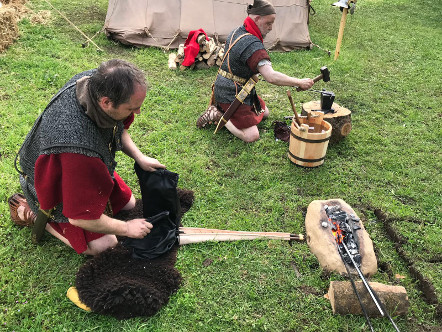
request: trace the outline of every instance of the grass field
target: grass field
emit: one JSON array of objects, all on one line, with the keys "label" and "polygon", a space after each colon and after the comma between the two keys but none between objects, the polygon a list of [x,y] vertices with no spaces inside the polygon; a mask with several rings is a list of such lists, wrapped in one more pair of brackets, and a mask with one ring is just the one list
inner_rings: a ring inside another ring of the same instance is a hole
[{"label": "grass field", "polygon": [[[331,69],[331,83],[317,83],[315,89],[327,88],[336,94],[336,102],[352,111],[353,130],[344,140],[329,147],[324,165],[311,169],[296,167],[287,158],[288,144],[274,139],[272,122],[292,113],[284,88],[260,82],[257,88],[271,111],[270,118],[259,124],[261,139],[252,145],[244,143],[223,130],[214,137],[212,129],[198,130],[194,124],[207,105],[217,68],[195,71],[170,71],[167,67],[168,53],[159,49],[126,47],[109,40],[102,33],[93,39],[105,52],[97,52],[93,45],[81,48],[84,38],[43,0],[27,2],[31,11],[52,10],[52,20],[47,24],[32,24],[26,16],[19,24],[20,38],[0,56],[0,327],[9,331],[370,331],[363,316],[334,316],[325,295],[331,280],[345,280],[340,275],[325,275],[306,243],[287,244],[275,241],[252,241],[196,244],[179,248],[177,266],[184,279],[182,287],[155,317],[122,320],[81,311],[65,297],[66,290],[74,283],[75,274],[86,259],[47,235],[42,246],[31,245],[29,229],[16,227],[10,220],[7,198],[21,189],[13,163],[16,153],[37,116],[42,112],[52,95],[73,75],[111,58],[122,58],[135,63],[146,72],[151,85],[142,114],[137,117],[130,130],[132,137],[143,152],[158,159],[180,175],[179,187],[194,190],[195,202],[181,222],[186,226],[241,230],[303,233],[305,212],[311,201],[341,198],[353,207],[362,220],[373,241],[378,260],[378,273],[370,280],[406,287],[411,308],[407,316],[394,318],[401,331],[441,331],[442,271],[441,127],[442,81],[441,51],[442,47],[441,3],[437,1],[379,0],[358,1],[355,15],[348,16],[340,58],[332,61],[341,12],[324,0],[312,1],[317,14],[310,17],[309,33],[314,43],[332,51],[331,58],[321,49],[271,54],[274,69],[296,77],[314,77],[325,64]],[[108,2],[104,0],[52,0],[53,4],[87,35],[92,36],[103,27]],[[118,172],[140,197],[132,160],[120,154]],[[292,91],[298,111],[302,103],[319,99],[318,93]],[[387,319],[372,319],[375,331],[393,331]],[[397,280],[396,273],[406,277]]]}]

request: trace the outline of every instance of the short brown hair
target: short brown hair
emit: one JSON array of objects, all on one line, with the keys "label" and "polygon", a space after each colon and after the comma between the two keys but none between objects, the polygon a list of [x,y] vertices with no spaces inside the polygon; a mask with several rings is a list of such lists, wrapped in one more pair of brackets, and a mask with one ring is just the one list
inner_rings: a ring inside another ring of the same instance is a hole
[{"label": "short brown hair", "polygon": [[108,61],[101,63],[96,72],[90,77],[88,86],[89,92],[92,98],[97,101],[102,97],[107,96],[112,102],[114,107],[118,107],[120,105],[129,101],[134,92],[134,86],[137,84],[148,87],[144,72],[138,68],[133,64],[121,59],[113,59]]}]

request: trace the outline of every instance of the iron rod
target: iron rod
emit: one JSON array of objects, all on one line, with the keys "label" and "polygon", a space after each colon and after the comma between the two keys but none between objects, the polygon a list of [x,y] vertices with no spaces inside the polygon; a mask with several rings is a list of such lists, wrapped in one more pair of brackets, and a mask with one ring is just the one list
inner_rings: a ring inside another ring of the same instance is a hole
[{"label": "iron rod", "polygon": [[351,275],[350,270],[347,263],[346,263],[342,254],[338,246],[338,251],[344,263],[344,265],[347,271],[353,289],[357,297],[364,315],[369,326],[371,331],[374,332],[374,330],[364,305],[360,296],[358,292],[354,281]]},{"label": "iron rod", "polygon": [[371,296],[374,302],[378,308],[382,316],[386,315],[390,321],[397,332],[401,332],[400,331],[390,315],[374,291],[371,287],[367,282],[361,271],[355,262],[352,256],[344,242],[343,240],[342,242],[343,246],[351,260],[353,265],[356,269],[367,290]]},{"label": "iron rod", "polygon": [[381,315],[382,316],[386,315],[385,314],[380,305],[376,299],[373,293],[371,288],[368,284],[366,280],[361,271],[357,265],[348,249],[343,240],[342,243],[342,244],[347,254],[350,258],[353,265],[357,271],[365,287],[373,300]]}]

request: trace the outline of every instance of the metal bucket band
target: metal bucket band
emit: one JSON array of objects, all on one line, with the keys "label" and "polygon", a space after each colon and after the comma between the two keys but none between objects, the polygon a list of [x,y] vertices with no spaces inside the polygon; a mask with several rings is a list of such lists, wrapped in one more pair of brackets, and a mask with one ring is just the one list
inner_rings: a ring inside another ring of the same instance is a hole
[{"label": "metal bucket band", "polygon": [[309,163],[317,162],[321,161],[325,159],[325,156],[321,158],[317,159],[306,159],[295,156],[290,150],[289,152],[290,156],[297,160],[304,162],[311,162]]},{"label": "metal bucket band", "polygon": [[328,137],[323,139],[318,140],[314,140],[303,138],[299,136],[295,135],[291,130],[291,136],[292,136],[297,139],[304,142],[309,143],[322,143],[330,140],[331,136]]}]

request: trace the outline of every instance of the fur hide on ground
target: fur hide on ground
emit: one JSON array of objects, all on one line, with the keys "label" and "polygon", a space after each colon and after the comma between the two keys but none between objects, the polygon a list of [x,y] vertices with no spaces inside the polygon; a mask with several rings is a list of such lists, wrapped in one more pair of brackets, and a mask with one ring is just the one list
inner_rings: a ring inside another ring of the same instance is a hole
[{"label": "fur hide on ground", "polygon": [[[110,249],[88,260],[78,271],[75,284],[81,301],[91,308],[93,312],[110,315],[119,319],[129,318],[139,316],[151,316],[157,313],[163,305],[167,304],[169,297],[177,291],[182,280],[180,273],[175,267],[178,245],[174,246],[170,251],[152,260],[136,259],[132,258],[130,251],[119,244],[116,248]],[[179,218],[193,205],[193,191],[178,189],[178,194],[180,198],[181,210]],[[142,217],[142,200],[137,200],[136,206],[132,211],[119,213],[116,218],[126,220]]]}]

